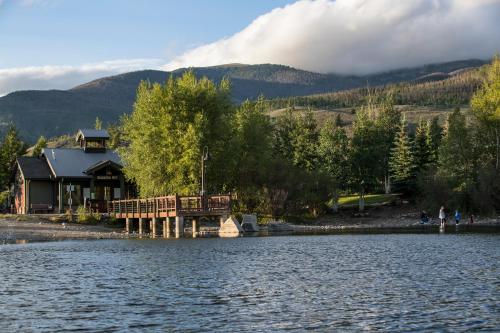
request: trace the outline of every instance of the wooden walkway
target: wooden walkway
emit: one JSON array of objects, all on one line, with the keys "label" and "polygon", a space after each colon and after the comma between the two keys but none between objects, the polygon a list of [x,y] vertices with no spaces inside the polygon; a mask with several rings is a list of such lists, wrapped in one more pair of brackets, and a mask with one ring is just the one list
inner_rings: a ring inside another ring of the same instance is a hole
[{"label": "wooden walkway", "polygon": [[231,195],[184,196],[174,195],[162,197],[143,199],[118,200],[110,202],[109,212],[117,218],[124,218],[128,219],[133,218],[143,219],[156,218],[181,217],[223,216],[230,215],[231,211]]}]

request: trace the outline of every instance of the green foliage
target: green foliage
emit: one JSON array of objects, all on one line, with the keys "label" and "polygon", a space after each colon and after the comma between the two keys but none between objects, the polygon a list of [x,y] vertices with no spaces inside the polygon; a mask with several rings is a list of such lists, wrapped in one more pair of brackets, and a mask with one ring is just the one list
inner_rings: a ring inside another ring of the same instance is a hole
[{"label": "green foliage", "polygon": [[127,147],[118,150],[124,163],[124,172],[129,179],[135,181],[138,186],[141,196],[155,196],[169,193],[190,194],[200,192],[200,160],[203,148],[208,146],[211,158],[207,166],[208,189],[212,192],[224,191],[229,180],[228,162],[233,153],[229,143],[232,137],[231,122],[234,110],[229,97],[229,82],[224,80],[218,85],[205,78],[197,79],[192,72],[188,72],[180,78],[171,78],[164,85],[142,82],[139,86],[133,114],[123,118],[122,135]]},{"label": "green foliage", "polygon": [[414,183],[416,167],[411,143],[407,133],[406,122],[404,116],[401,121],[395,141],[394,146],[391,150],[390,161],[389,161],[391,177],[394,182],[394,184],[398,191],[407,193],[412,191],[414,187]]},{"label": "green foliage", "polygon": [[42,152],[42,148],[43,149],[47,147],[47,141],[45,137],[43,136],[41,136],[38,140],[34,147],[33,146],[32,156],[40,156]]},{"label": "green foliage", "polygon": [[438,161],[439,149],[441,142],[443,134],[443,130],[438,122],[438,117],[434,117],[431,122],[427,124],[427,135],[426,133],[427,141],[427,145],[429,149],[429,164],[436,165]]},{"label": "green foliage", "polygon": [[[486,140],[484,141],[486,148],[485,150],[490,152],[494,157],[493,161],[497,170],[500,170],[500,56],[497,54],[490,65],[485,68],[485,77],[482,86],[474,95],[471,101],[471,106],[475,116],[481,122],[484,135]],[[487,158],[485,155],[483,158]]]},{"label": "green foliage", "polygon": [[89,209],[82,206],[78,206],[76,213],[77,217],[77,223],[86,224],[95,224],[101,221],[101,214],[94,212],[93,212]]},{"label": "green foliage", "polygon": [[101,130],[102,128],[102,122],[99,117],[96,117],[95,121],[95,125],[94,126],[96,130]]},{"label": "green foliage", "polygon": [[235,133],[234,137],[235,143],[232,153],[235,160],[235,169],[233,172],[233,186],[238,194],[239,203],[243,205],[242,209],[252,211],[261,208],[260,191],[268,179],[268,168],[271,162],[272,156],[272,125],[261,98],[255,103],[245,102],[238,109],[234,119],[233,128]]},{"label": "green foliage", "polygon": [[429,136],[430,130],[430,122],[424,122],[420,119],[415,131],[414,148],[414,154],[416,170],[419,172],[424,169],[428,167],[431,160],[431,148],[430,146],[431,140]]},{"label": "green foliage", "polygon": [[17,157],[23,154],[26,150],[26,146],[19,136],[17,130],[14,126],[10,126],[5,136],[0,144],[0,187],[5,188],[12,182],[16,166],[16,161]]}]

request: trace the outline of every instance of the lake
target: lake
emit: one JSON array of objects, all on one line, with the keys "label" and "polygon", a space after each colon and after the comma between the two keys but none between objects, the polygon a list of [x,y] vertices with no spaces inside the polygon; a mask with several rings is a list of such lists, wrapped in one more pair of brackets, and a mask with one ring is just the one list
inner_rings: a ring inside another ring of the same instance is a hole
[{"label": "lake", "polygon": [[385,235],[345,235],[254,237],[231,239],[127,240],[71,241],[0,246],[0,331],[5,332],[140,332],[188,331],[193,332],[219,331],[224,332],[343,331],[437,332],[500,331],[500,234],[389,234]]}]

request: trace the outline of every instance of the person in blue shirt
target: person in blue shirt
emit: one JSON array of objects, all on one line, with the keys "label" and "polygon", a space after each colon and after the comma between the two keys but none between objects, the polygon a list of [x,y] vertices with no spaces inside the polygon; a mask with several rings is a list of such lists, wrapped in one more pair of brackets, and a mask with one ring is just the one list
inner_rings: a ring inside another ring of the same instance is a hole
[{"label": "person in blue shirt", "polygon": [[455,212],[455,221],[457,226],[459,224],[461,219],[461,215],[459,211],[458,212],[458,208]]}]

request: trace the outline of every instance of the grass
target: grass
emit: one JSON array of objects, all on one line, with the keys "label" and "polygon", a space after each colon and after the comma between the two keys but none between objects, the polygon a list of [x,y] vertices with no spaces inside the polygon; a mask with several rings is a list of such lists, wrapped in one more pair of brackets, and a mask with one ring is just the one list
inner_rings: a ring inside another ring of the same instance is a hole
[{"label": "grass", "polygon": [[[365,200],[365,205],[376,204],[380,204],[388,202],[398,197],[398,194],[368,194],[364,196]],[[344,196],[339,198],[339,205],[342,206],[358,205],[359,200],[359,196],[357,195],[351,195],[349,196]]]}]

